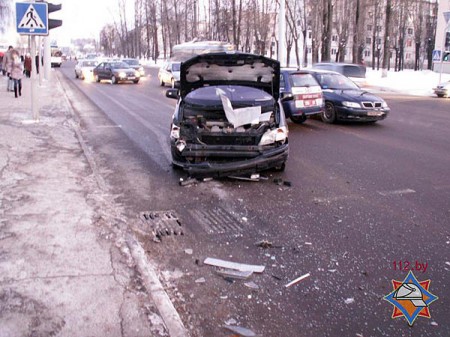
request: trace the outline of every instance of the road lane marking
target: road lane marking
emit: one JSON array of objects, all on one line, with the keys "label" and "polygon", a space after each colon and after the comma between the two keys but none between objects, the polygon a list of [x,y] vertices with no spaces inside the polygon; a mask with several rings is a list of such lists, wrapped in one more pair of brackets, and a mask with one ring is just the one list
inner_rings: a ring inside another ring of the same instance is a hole
[{"label": "road lane marking", "polygon": [[407,189],[403,189],[388,191],[380,191],[376,192],[383,196],[400,195],[407,194],[416,193],[416,191],[408,188]]}]

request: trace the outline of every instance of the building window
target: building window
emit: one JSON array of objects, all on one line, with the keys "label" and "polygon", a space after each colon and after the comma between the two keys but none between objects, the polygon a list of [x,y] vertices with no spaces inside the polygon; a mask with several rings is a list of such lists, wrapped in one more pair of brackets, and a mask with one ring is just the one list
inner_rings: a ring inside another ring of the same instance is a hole
[{"label": "building window", "polygon": [[409,35],[413,35],[413,29],[412,28],[408,28],[408,33]]},{"label": "building window", "polygon": [[367,25],[367,31],[370,31],[371,32],[373,28],[372,25]]},{"label": "building window", "polygon": [[331,55],[336,55],[337,51],[336,49],[332,48],[331,53]]},{"label": "building window", "polygon": [[377,38],[377,44],[380,45],[381,45],[381,38]]},{"label": "building window", "polygon": [[366,37],[366,44],[370,45],[372,40],[371,39],[370,37]]},{"label": "building window", "polygon": [[382,27],[378,25],[377,27],[377,31],[380,32],[382,31]]},{"label": "building window", "polygon": [[370,50],[365,50],[364,53],[365,58],[366,57],[370,57],[371,55]]},{"label": "building window", "polygon": [[406,45],[408,47],[412,47],[412,40],[407,40]]},{"label": "building window", "polygon": [[411,54],[410,53],[406,53],[406,57],[404,57],[408,60],[411,59]]},{"label": "building window", "polygon": [[312,53],[312,48],[307,48],[307,53],[310,54]]},{"label": "building window", "polygon": [[308,38],[311,39],[312,38],[312,34],[311,30],[308,34]]},{"label": "building window", "polygon": [[338,41],[338,36],[337,35],[333,35],[332,37],[332,41],[334,42]]}]

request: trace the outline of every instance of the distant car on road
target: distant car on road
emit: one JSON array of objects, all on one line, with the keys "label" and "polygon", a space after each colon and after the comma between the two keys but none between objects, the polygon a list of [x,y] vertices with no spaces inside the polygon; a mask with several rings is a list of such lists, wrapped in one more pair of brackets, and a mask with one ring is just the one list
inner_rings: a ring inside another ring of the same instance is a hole
[{"label": "distant car on road", "polygon": [[441,83],[435,88],[433,88],[435,94],[439,97],[449,97],[450,95],[450,81],[448,81],[446,82]]},{"label": "distant car on road", "polygon": [[122,59],[122,61],[126,63],[132,68],[139,72],[141,77],[145,75],[145,72],[143,67],[140,63],[138,59],[129,58]]},{"label": "distant car on road", "polygon": [[181,62],[177,62],[169,61],[165,63],[164,63],[162,67],[159,69],[158,76],[159,81],[161,86],[166,86],[164,85],[168,84],[173,88],[179,87],[180,81],[180,70]]},{"label": "distant car on road", "polygon": [[325,109],[321,116],[322,120],[327,123],[333,123],[339,121],[377,122],[386,118],[390,110],[386,102],[381,98],[373,94],[363,90],[351,80],[345,76],[336,72],[331,71],[313,70],[307,70],[313,75],[320,85],[322,89],[325,101]]},{"label": "distant car on road", "polygon": [[339,73],[349,78],[360,86],[364,86],[366,83],[366,66],[359,64],[341,63],[327,62],[323,62],[321,63],[317,63],[312,66],[313,69],[325,70],[334,71]]},{"label": "distant car on road", "polygon": [[102,62],[95,67],[93,71],[94,78],[96,82],[100,82],[102,80],[111,80],[112,84],[116,84],[123,81],[131,81],[136,84],[140,81],[140,73],[132,68],[126,63],[119,61],[113,61],[111,62]]},{"label": "distant car on road", "polygon": [[323,94],[320,86],[312,74],[303,70],[285,69],[281,69],[280,76],[280,92],[281,100],[286,117],[290,118],[293,123],[301,123],[305,122],[308,116],[319,115],[323,112],[324,106]]},{"label": "distant car on road", "polygon": [[91,59],[90,60],[84,59],[80,59],[75,66],[75,77],[83,80],[85,79],[92,80],[93,78],[93,69],[96,67],[97,63],[95,60]]}]

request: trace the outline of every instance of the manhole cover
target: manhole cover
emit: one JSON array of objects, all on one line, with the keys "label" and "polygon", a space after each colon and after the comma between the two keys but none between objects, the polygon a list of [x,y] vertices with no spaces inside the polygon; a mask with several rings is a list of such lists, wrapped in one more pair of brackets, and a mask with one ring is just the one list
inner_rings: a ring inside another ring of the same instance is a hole
[{"label": "manhole cover", "polygon": [[140,217],[141,219],[147,227],[146,229],[150,231],[154,234],[155,238],[160,240],[163,236],[176,235],[185,235],[180,221],[176,213],[170,210],[171,211],[159,211],[141,212]]},{"label": "manhole cover", "polygon": [[209,210],[203,210],[197,209],[189,210],[190,214],[193,218],[196,221],[209,233],[224,233],[237,232],[242,231],[242,224],[231,214],[219,206]]}]

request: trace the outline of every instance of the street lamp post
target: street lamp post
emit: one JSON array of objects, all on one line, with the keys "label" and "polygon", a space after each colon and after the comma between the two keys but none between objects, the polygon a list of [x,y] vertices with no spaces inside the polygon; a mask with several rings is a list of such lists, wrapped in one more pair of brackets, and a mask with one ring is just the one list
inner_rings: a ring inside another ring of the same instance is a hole
[{"label": "street lamp post", "polygon": [[439,80],[438,84],[442,83],[441,82],[442,75],[443,69],[443,65],[445,49],[446,37],[447,32],[450,28],[450,11],[447,11],[443,13],[445,20],[446,26],[444,30],[443,37],[442,51],[441,56],[441,63],[439,76]]}]

